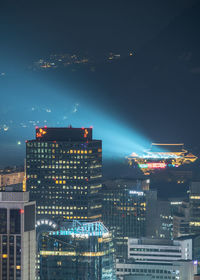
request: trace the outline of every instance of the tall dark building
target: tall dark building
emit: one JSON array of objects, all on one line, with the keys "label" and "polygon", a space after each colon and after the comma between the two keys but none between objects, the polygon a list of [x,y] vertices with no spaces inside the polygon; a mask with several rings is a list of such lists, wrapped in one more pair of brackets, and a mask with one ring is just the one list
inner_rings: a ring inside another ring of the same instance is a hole
[{"label": "tall dark building", "polygon": [[177,213],[174,214],[174,229],[173,236],[175,237],[179,237],[188,234],[195,234],[199,235],[200,233],[200,182],[194,182],[196,181],[192,182],[191,182],[188,193],[189,193],[188,198],[184,201],[182,203],[178,209],[177,208]]},{"label": "tall dark building", "polygon": [[36,140],[27,141],[26,146],[26,167],[27,189],[30,193],[31,199],[36,201],[37,205],[37,219],[46,218],[51,218],[58,221],[63,219],[68,220],[97,220],[101,218],[101,210],[102,206],[100,197],[102,170],[102,141],[92,139],[92,128],[50,128],[44,127],[42,128],[36,128]]},{"label": "tall dark building", "polygon": [[146,235],[146,192],[141,189],[142,180],[126,179],[118,179],[114,180],[111,180],[104,182],[102,191],[103,201],[103,221],[105,225],[113,234],[117,257],[127,257],[127,245],[128,237],[140,237]]}]

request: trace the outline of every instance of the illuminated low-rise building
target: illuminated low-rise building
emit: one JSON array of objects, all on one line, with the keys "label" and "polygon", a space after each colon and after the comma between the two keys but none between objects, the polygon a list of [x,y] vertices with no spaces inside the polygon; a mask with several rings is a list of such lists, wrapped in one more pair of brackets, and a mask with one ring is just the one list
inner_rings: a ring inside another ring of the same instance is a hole
[{"label": "illuminated low-rise building", "polygon": [[26,146],[26,167],[27,189],[30,193],[31,199],[36,201],[37,205],[37,220],[41,219],[66,220],[99,220],[101,217],[101,212],[102,206],[100,197],[102,170],[102,145],[101,140],[92,140],[92,128],[50,128],[44,127],[42,128],[36,128],[36,140],[27,141]]},{"label": "illuminated low-rise building", "polygon": [[141,170],[142,170],[145,175],[148,175],[157,170],[162,169],[170,168],[174,167],[178,167],[184,164],[188,164],[196,161],[197,157],[186,150],[184,148],[184,144],[164,144],[152,143],[151,149],[144,151],[144,153],[143,154],[139,154],[133,153],[128,157],[129,164],[131,165],[135,163],[136,163]]},{"label": "illuminated low-rise building", "polygon": [[47,232],[42,234],[39,241],[40,247],[38,262],[39,270],[39,280],[62,280],[69,280],[115,280],[114,251],[112,236],[104,225],[100,222],[82,223],[84,222],[73,221],[73,223],[63,224],[59,230]]},{"label": "illuminated low-rise building", "polygon": [[20,184],[23,183],[25,175],[23,169],[21,168],[8,168],[0,170],[0,191],[5,191],[6,187],[12,185]]}]

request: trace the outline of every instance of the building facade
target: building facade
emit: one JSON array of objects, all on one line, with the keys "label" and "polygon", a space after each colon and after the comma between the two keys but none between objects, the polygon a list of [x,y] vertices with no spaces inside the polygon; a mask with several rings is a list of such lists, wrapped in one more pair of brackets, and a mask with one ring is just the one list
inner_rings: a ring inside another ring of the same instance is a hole
[{"label": "building facade", "polygon": [[36,248],[35,215],[35,202],[29,202],[29,194],[26,192],[0,192],[0,262],[0,280],[35,280],[35,252]]},{"label": "building facade", "polygon": [[5,191],[6,187],[12,185],[21,184],[23,183],[25,174],[22,168],[5,168],[7,169],[0,170],[0,191]]},{"label": "building facade", "polygon": [[138,239],[128,238],[128,258],[134,259],[136,262],[161,263],[172,262],[182,260],[192,260],[192,239],[178,240],[170,240],[158,239],[142,238]]},{"label": "building facade", "polygon": [[40,240],[40,248],[38,262],[40,269],[40,271],[38,279],[43,280],[64,280],[115,280],[114,251],[112,236],[101,222],[81,223],[77,221],[73,221],[73,223],[64,225],[57,231],[52,231],[42,234]]},{"label": "building facade", "polygon": [[31,199],[37,201],[37,219],[42,219],[44,218],[56,220],[97,220],[101,218],[102,205],[100,196],[102,171],[102,145],[101,140],[92,140],[92,128],[50,128],[44,127],[36,129],[36,140],[27,141],[26,146],[26,166],[27,188],[30,192]]},{"label": "building facade", "polygon": [[173,235],[175,238],[178,237],[190,234],[200,235],[200,182],[192,182],[189,188],[187,200],[183,201],[181,205],[178,208],[176,213],[174,213],[174,231]]},{"label": "building facade", "polygon": [[116,263],[116,271],[117,279],[119,280],[134,279],[134,280],[138,278],[139,276],[141,280],[148,278],[146,279],[151,279],[161,280],[165,279],[178,280],[193,280],[194,278],[194,274],[196,274],[196,265],[194,265],[192,261],[179,261],[171,263],[147,263],[145,262],[139,263],[130,259],[128,260],[118,260]]},{"label": "building facade", "polygon": [[119,180],[112,180],[104,182],[102,191],[103,201],[103,221],[105,225],[113,234],[116,250],[116,255],[119,257],[127,257],[127,245],[128,237],[136,237],[145,236],[146,232],[146,191],[142,191],[140,187],[141,183],[136,180],[121,179]]}]

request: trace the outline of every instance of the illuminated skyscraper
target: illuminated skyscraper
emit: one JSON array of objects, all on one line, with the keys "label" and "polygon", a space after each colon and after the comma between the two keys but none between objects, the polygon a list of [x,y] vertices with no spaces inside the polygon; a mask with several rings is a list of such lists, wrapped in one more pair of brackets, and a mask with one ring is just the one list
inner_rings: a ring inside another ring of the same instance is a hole
[{"label": "illuminated skyscraper", "polygon": [[105,227],[101,222],[81,223],[74,221],[70,224],[62,225],[59,230],[47,232],[42,234],[40,240],[40,248],[38,262],[38,266],[40,267],[39,280],[64,280],[115,280],[114,254],[114,250],[111,233]]},{"label": "illuminated skyscraper", "polygon": [[22,192],[6,191],[4,192],[0,192],[0,280],[35,280],[35,258],[36,242],[35,219],[35,202],[29,202],[29,192]]},{"label": "illuminated skyscraper", "polygon": [[101,218],[101,208],[102,208],[100,196],[102,171],[102,145],[101,140],[92,140],[92,128],[45,128],[36,128],[36,140],[27,141],[26,146],[26,164],[27,190],[29,190],[31,199],[36,201],[37,205],[37,219],[47,218],[51,218],[58,221],[63,219],[68,220],[97,220]]}]

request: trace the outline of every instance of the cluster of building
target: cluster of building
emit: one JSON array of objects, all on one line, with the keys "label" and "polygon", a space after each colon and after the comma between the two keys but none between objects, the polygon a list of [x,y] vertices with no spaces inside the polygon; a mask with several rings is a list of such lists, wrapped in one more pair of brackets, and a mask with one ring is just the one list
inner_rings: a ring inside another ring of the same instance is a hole
[{"label": "cluster of building", "polygon": [[116,61],[120,59],[121,59],[121,57],[133,56],[133,53],[134,52],[130,51],[126,53],[116,53],[112,52],[104,54],[103,55],[98,57],[87,54],[75,53],[53,54],[48,57],[39,59],[38,61],[34,62],[31,68],[35,70],[40,69],[51,69],[67,67],[71,66],[86,65],[95,65],[99,63],[102,63]]},{"label": "cluster of building", "polygon": [[200,268],[200,182],[192,182],[184,199],[159,200],[156,189],[150,189],[150,178],[121,178],[102,180],[102,140],[94,140],[92,136],[92,128],[36,128],[36,139],[26,141],[26,158],[25,171],[12,170],[2,171],[0,177],[0,280],[62,280],[133,280],[160,279],[192,280],[197,279]]}]

